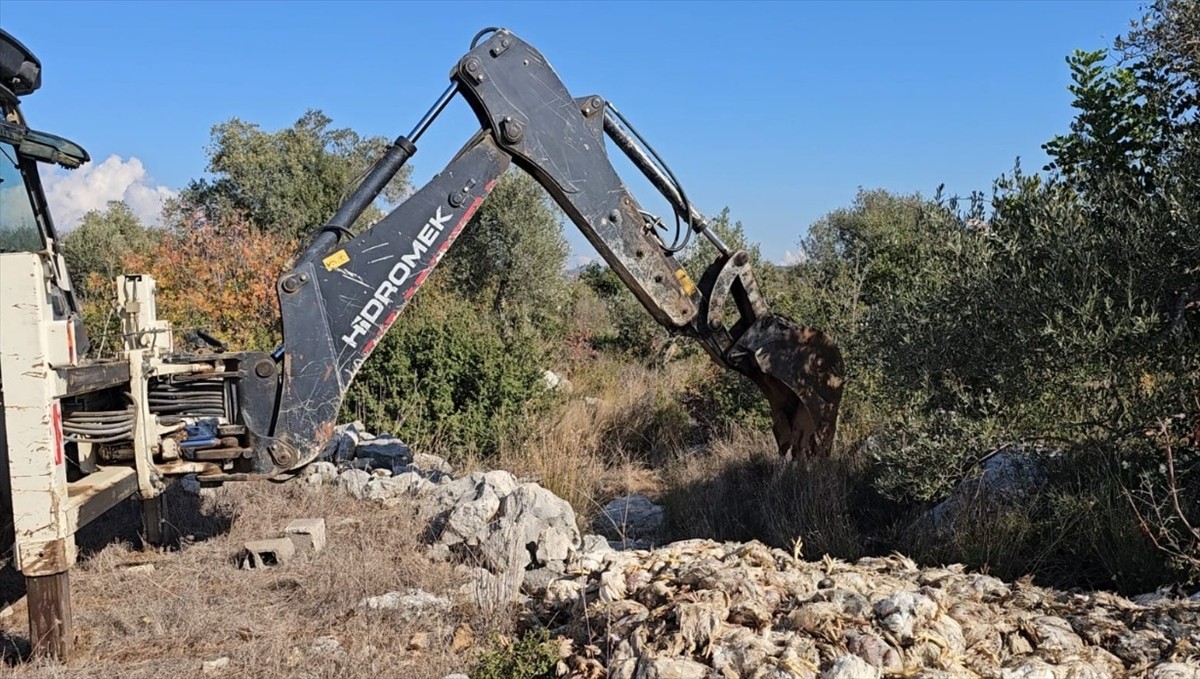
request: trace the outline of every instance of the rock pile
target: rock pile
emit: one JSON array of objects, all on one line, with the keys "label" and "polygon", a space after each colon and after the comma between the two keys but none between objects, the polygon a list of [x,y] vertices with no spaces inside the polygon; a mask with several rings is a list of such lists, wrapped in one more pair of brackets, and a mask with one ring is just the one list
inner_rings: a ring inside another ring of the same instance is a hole
[{"label": "rock pile", "polygon": [[572,506],[536,483],[520,481],[507,471],[476,472],[456,479],[444,458],[426,454],[413,455],[407,446],[390,436],[375,437],[364,432],[359,424],[340,426],[323,460],[306,467],[304,481],[314,485],[336,485],[355,497],[388,505],[398,503],[401,496],[414,496],[420,500],[420,520],[425,520],[432,553],[454,558],[465,567],[470,577],[463,592],[482,604],[489,606],[518,599],[525,581],[545,583],[564,572],[582,543]]},{"label": "rock pile", "polygon": [[[335,461],[310,465],[306,483],[338,486],[360,498],[390,504],[403,494],[417,497],[432,553],[457,558],[469,576],[462,592],[482,602],[521,601],[535,619],[562,638],[560,675],[585,678],[642,679],[864,679],[888,677],[997,677],[1005,679],[1080,679],[1133,676],[1157,679],[1200,679],[1200,595],[1181,600],[1159,595],[1129,599],[1102,592],[1068,594],[1024,582],[1008,583],[958,567],[922,568],[905,557],[865,558],[853,563],[827,558],[813,563],[757,542],[738,544],[698,540],[677,542],[655,549],[619,549],[658,536],[662,511],[641,496],[607,505],[597,525],[611,535],[580,535],[571,505],[535,483],[522,482],[504,471],[478,472],[457,478],[440,457],[414,455],[393,438],[367,438],[360,427],[331,444]],[[386,595],[401,601],[412,593]]]}]

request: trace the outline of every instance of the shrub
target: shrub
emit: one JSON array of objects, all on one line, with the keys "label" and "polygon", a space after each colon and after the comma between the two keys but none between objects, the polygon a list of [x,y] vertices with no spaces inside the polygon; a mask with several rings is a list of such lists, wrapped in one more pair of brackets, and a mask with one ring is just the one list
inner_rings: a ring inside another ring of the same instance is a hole
[{"label": "shrub", "polygon": [[475,679],[550,679],[554,676],[559,657],[557,646],[551,640],[548,630],[540,628],[535,631],[527,632],[514,642],[504,639],[494,639],[494,647],[482,655],[470,675]]},{"label": "shrub", "polygon": [[528,412],[543,406],[550,397],[542,381],[544,355],[537,342],[524,335],[504,337],[491,314],[446,289],[442,281],[430,278],[368,358],[348,390],[342,417],[362,419],[370,430],[391,432],[412,444],[453,452],[460,460],[465,456],[490,457],[496,453],[505,434],[521,425]]}]

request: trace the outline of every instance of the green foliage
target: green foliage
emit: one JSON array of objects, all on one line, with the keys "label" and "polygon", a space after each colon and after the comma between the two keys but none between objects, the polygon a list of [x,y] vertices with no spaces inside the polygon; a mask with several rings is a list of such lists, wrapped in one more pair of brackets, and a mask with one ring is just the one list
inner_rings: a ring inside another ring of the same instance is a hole
[{"label": "green foliage", "polygon": [[[691,355],[698,350],[693,344],[672,345],[670,335],[649,313],[617,275],[604,263],[592,263],[585,266],[580,274],[580,281],[594,292],[607,308],[612,324],[612,331],[594,338],[594,343],[601,348],[618,351],[645,361],[661,360],[668,347],[678,348],[680,357]],[[710,228],[733,250],[746,249],[755,263],[759,263],[760,255],[758,244],[747,242],[741,222],[731,223],[729,209],[725,208],[718,216],[710,220]],[[678,262],[693,279],[698,281],[707,267],[715,261],[718,254],[716,248],[703,237],[697,235],[685,250],[677,255]]]},{"label": "green foliage", "polygon": [[874,488],[886,499],[901,501],[933,502],[946,498],[960,481],[967,476],[984,455],[994,451],[998,435],[993,421],[968,417],[955,411],[938,410],[928,413],[916,408],[899,415],[882,428],[864,449],[867,458],[876,464],[876,475],[873,481]]},{"label": "green foliage", "polygon": [[171,320],[177,338],[182,339],[196,329],[203,329],[239,350],[272,351],[282,340],[282,328],[275,285],[279,272],[286,270],[295,244],[275,233],[255,229],[243,222],[196,220],[165,229],[154,249],[144,253],[128,253],[122,262],[124,270],[154,275],[158,285],[156,300],[159,317]]},{"label": "green foliage", "polygon": [[448,289],[443,279],[435,276],[429,279],[366,361],[348,391],[342,417],[362,419],[370,430],[390,432],[417,446],[446,449],[457,456],[475,454],[486,458],[496,453],[505,434],[520,424],[528,411],[542,404],[547,395],[541,379],[545,358],[535,338],[518,333],[505,336],[491,314]]},{"label": "green foliage", "polygon": [[557,339],[565,330],[564,312],[567,301],[567,285],[562,273],[569,250],[563,231],[560,213],[539,184],[525,172],[513,169],[501,177],[489,196],[464,230],[444,262],[451,285],[463,294],[489,306],[497,321],[516,332],[536,332],[544,337]]},{"label": "green foliage", "polygon": [[495,640],[493,648],[484,653],[471,673],[472,679],[550,679],[555,676],[556,667],[559,659],[557,646],[552,642],[548,631],[544,627],[527,633],[514,642]]},{"label": "green foliage", "polygon": [[607,309],[612,326],[609,332],[602,333],[592,338],[592,343],[599,348],[619,352],[643,361],[649,361],[659,356],[669,339],[666,330],[660,326],[617,275],[605,264],[594,262],[588,264],[581,270],[579,278],[581,283],[591,289]]},{"label": "green foliage", "polygon": [[78,226],[62,238],[61,249],[73,285],[80,303],[86,333],[89,341],[88,354],[93,357],[111,355],[121,347],[119,318],[114,307],[115,299],[114,278],[123,273],[149,273],[144,271],[128,271],[124,265],[128,258],[146,254],[157,246],[162,236],[162,231],[144,226],[124,202],[110,201],[104,211],[93,210],[85,214]]},{"label": "green foliage", "polygon": [[[709,229],[718,236],[731,251],[746,250],[750,256],[753,263],[758,264],[761,260],[760,246],[747,240],[743,224],[739,221],[732,223],[730,209],[727,207],[710,220]],[[706,268],[716,260],[719,254],[715,246],[701,235],[694,235],[693,240],[681,255],[680,262],[690,275],[698,279]]]},{"label": "green foliage", "polygon": [[724,433],[736,426],[747,426],[767,431],[771,426],[769,401],[755,384],[740,374],[725,370],[713,363],[705,363],[703,368],[697,371],[692,381],[688,384],[683,397],[690,413],[710,435]]},{"label": "green foliage", "polygon": [[559,217],[539,185],[525,174],[513,171],[502,177],[433,276],[424,285],[364,365],[349,390],[343,412],[359,417],[376,430],[393,432],[413,444],[450,450],[456,455],[495,456],[505,436],[522,423],[527,414],[543,406],[549,397],[541,379],[564,335],[567,288],[561,271],[568,252]]},{"label": "green foliage", "polygon": [[99,294],[109,295],[108,286],[114,277],[122,273],[134,273],[122,271],[122,260],[129,255],[145,253],[154,247],[161,236],[161,232],[143,225],[124,202],[110,201],[104,211],[91,211],[85,214],[78,226],[62,239],[62,251],[75,286],[85,295],[93,293],[89,288],[89,280],[92,274],[98,274],[105,287]]},{"label": "green foliage", "polygon": [[[266,132],[257,125],[233,118],[213,127],[207,169],[214,177],[192,181],[181,193],[180,209],[202,208],[211,218],[232,218],[244,215],[259,228],[272,230],[303,243],[314,229],[327,221],[389,144],[384,137],[363,137],[349,128],[331,128],[332,120],[319,110],[308,110],[293,126],[274,132]],[[396,201],[407,190],[410,169],[406,167],[391,181],[384,198]],[[369,224],[380,216],[380,209],[371,205],[355,225]]]},{"label": "green foliage", "polygon": [[[874,487],[883,497],[914,507],[944,499],[986,453],[1006,445],[1050,446],[1070,463],[1043,488],[1036,517],[994,516],[938,557],[1033,569],[1041,574],[1096,582],[1110,576],[1130,587],[1162,571],[1132,556],[1148,551],[1143,531],[1154,533],[1156,522],[1198,521],[1194,503],[1180,517],[1160,512],[1171,487],[1158,454],[1130,452],[1141,435],[1163,419],[1200,417],[1194,395],[1200,392],[1200,244],[1196,186],[1200,186],[1195,54],[1179,25],[1198,26],[1196,3],[1159,3],[1142,25],[1121,41],[1127,60],[1108,65],[1106,51],[1078,52],[1068,58],[1077,113],[1068,133],[1054,137],[1045,147],[1051,161],[1042,176],[1015,171],[996,180],[989,206],[976,194],[961,208],[955,201],[871,191],[815,224],[802,245],[803,263],[771,274],[771,304],[794,317],[832,332],[842,348],[850,378],[839,431],[843,449],[861,449],[874,464]],[[1131,484],[1159,500],[1157,519],[1141,526],[1122,495]],[[1087,572],[1071,564],[1071,551],[1098,555],[1099,570]],[[1190,460],[1197,442],[1181,442],[1175,455]],[[1121,469],[1103,476],[1082,471]]]},{"label": "green foliage", "polygon": [[[852,447],[879,427],[880,422],[910,410],[909,400],[918,392],[923,393],[928,375],[912,351],[954,351],[959,344],[973,342],[972,337],[959,337],[957,345],[942,337],[929,338],[931,318],[909,311],[918,305],[936,312],[945,320],[936,331],[958,333],[963,301],[937,306],[926,301],[959,295],[957,274],[972,272],[983,258],[985,241],[977,236],[978,197],[965,212],[940,196],[900,195],[881,190],[863,190],[851,206],[830,213],[814,224],[800,246],[800,263],[767,271],[763,286],[773,310],[830,334],[841,348],[850,385],[844,395],[839,427],[841,440]],[[954,380],[954,374],[941,371],[932,377],[940,384]],[[949,403],[930,402],[932,408],[957,406]]]},{"label": "green foliage", "polygon": [[[548,362],[543,342],[562,334],[566,293],[560,274],[567,252],[559,217],[538,185],[525,175],[514,172],[503,177],[442,264],[364,364],[347,394],[343,416],[361,418],[373,429],[392,432],[417,445],[447,447],[463,453],[494,454],[502,438],[542,396],[540,377]],[[312,229],[328,219],[387,145],[385,138],[366,138],[348,129],[334,129],[331,120],[319,111],[309,111],[291,127],[271,133],[236,118],[214,126],[208,169],[215,177],[191,182],[175,209],[177,222],[187,222],[198,207],[213,222],[244,214],[257,229],[305,242]],[[396,202],[409,188],[407,167],[389,186],[383,198]],[[374,205],[358,221],[360,227],[381,217],[381,211]]]}]

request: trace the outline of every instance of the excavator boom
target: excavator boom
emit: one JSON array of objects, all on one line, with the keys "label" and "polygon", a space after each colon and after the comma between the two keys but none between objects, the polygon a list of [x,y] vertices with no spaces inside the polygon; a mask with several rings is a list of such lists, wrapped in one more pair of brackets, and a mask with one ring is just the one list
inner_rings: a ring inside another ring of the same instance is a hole
[{"label": "excavator boom", "polygon": [[[840,353],[828,335],[770,312],[759,292],[746,252],[731,252],[711,230],[667,168],[615,107],[598,95],[571,96],[542,53],[506,29],[486,29],[450,73],[451,84],[410,135],[398,138],[337,213],[318,233],[295,267],[278,279],[285,343],[274,357],[282,360],[280,397],[272,430],[257,432],[275,473],[298,467],[316,457],[329,437],[343,394],[366,359],[511,163],[537,180],[655,320],[672,333],[697,340],[717,364],[742,374],[759,386],[771,405],[773,429],[781,454],[826,455],[832,443],[842,385]],[[455,95],[462,95],[476,115],[481,128],[442,172],[384,218],[355,237],[347,229],[416,151],[415,142]],[[686,227],[683,243],[695,232],[712,241],[720,255],[695,280],[674,257],[683,245],[664,242],[651,219],[621,180],[609,159],[606,140],[619,148],[665,197]]]}]

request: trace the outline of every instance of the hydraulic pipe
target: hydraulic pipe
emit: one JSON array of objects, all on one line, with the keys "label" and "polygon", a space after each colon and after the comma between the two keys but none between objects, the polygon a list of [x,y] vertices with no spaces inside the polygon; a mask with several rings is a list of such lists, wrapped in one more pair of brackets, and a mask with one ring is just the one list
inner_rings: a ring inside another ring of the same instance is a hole
[{"label": "hydraulic pipe", "polygon": [[350,227],[383,190],[416,151],[415,143],[424,133],[433,121],[446,107],[457,91],[457,85],[452,83],[417,124],[408,136],[399,136],[372,168],[364,180],[322,228],[298,262],[297,266],[317,260],[327,254],[328,249],[337,242],[340,233],[348,231]]},{"label": "hydraulic pipe", "polygon": [[708,221],[691,205],[684,206],[682,198],[672,182],[631,135],[625,130],[607,108],[604,109],[603,129],[617,146],[668,200],[679,214],[687,214],[694,230],[703,234],[717,249],[722,255],[730,255],[729,249],[719,237],[708,228]]}]

